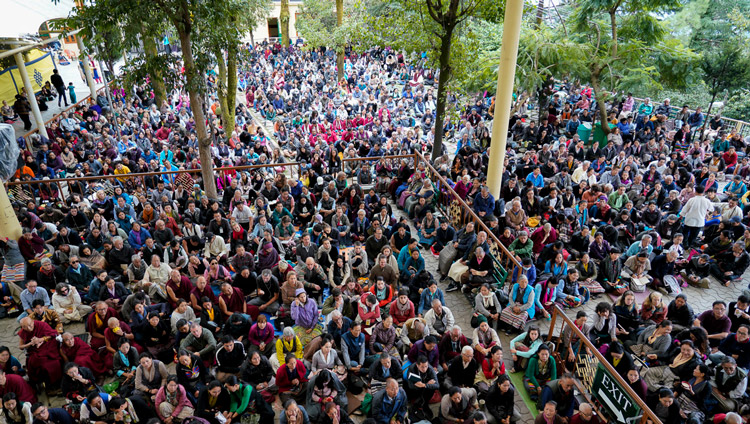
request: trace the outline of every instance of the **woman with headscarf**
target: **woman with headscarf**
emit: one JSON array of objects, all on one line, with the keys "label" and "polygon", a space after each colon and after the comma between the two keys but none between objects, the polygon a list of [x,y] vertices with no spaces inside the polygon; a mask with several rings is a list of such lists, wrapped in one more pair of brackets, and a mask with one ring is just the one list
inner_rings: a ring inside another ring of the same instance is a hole
[{"label": "woman with headscarf", "polygon": [[322,333],[322,329],[318,322],[318,312],[317,303],[313,300],[308,298],[307,294],[303,288],[299,288],[295,292],[296,299],[291,303],[291,316],[295,323],[294,328],[295,333],[303,345],[307,345],[310,341]]},{"label": "woman with headscarf", "polygon": [[273,269],[279,262],[280,258],[278,253],[271,242],[264,242],[261,248],[258,253],[258,262],[257,266],[259,271],[267,269]]}]

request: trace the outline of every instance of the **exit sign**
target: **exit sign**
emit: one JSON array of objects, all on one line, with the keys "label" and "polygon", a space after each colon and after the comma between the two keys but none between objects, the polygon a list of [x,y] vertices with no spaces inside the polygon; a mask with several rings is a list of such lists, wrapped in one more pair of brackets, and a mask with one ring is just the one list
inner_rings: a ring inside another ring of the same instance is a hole
[{"label": "exit sign", "polygon": [[624,423],[628,420],[637,417],[641,414],[641,409],[620,385],[600,363],[594,378],[591,390],[592,395],[607,409],[611,417],[615,417],[617,423]]}]

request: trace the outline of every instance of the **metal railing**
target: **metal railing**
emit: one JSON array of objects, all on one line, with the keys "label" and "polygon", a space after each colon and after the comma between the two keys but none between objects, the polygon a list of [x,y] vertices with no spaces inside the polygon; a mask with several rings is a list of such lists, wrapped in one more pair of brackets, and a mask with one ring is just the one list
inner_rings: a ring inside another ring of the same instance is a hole
[{"label": "metal railing", "polygon": [[423,163],[427,172],[427,176],[435,183],[437,194],[437,202],[442,212],[451,222],[455,229],[464,228],[468,222],[474,222],[476,231],[485,231],[488,237],[487,242],[490,247],[490,254],[495,264],[495,276],[498,287],[507,292],[510,290],[510,284],[504,284],[508,276],[512,276],[516,271],[521,269],[521,265],[517,258],[506,248],[478,215],[473,210],[453,189],[446,179],[442,177],[427,159],[421,153],[414,153],[417,161]]},{"label": "metal railing", "polygon": [[[576,371],[580,381],[579,388],[583,390],[587,395],[586,397],[591,401],[592,386],[594,379],[593,373],[599,365],[603,367],[609,375],[619,386],[637,405],[642,411],[640,422],[644,424],[649,420],[656,424],[663,424],[660,420],[646,404],[633,390],[628,383],[603,356],[593,344],[580,330],[557,304],[553,308],[547,341],[552,342],[555,338],[554,334],[556,325],[559,319],[562,322],[558,333],[560,337],[568,326],[582,344],[576,353],[578,363],[578,355],[582,353],[588,356],[589,361],[584,369],[578,368]],[[610,422],[621,422],[615,417],[611,417]],[[557,346],[559,352],[562,346]]]},{"label": "metal railing", "polygon": [[[64,109],[45,122],[44,123],[45,134],[40,134],[45,137],[47,137],[46,130],[49,125],[54,122],[59,124],[63,113],[70,112],[84,103],[89,104],[95,104],[96,100],[89,94],[86,97]],[[25,133],[22,137],[25,139],[27,148],[34,148],[29,144],[31,143],[30,136],[40,131],[40,128],[35,128]],[[108,86],[104,86],[96,90],[97,94],[103,91]]]},{"label": "metal railing", "polygon": [[[86,197],[101,189],[108,195],[112,195],[115,187],[125,185],[146,187],[146,179],[156,177],[161,179],[166,175],[173,183],[182,185],[190,193],[196,180],[191,175],[200,175],[202,169],[180,169],[180,170],[95,176],[88,176],[72,178],[58,178],[46,180],[18,181],[5,182],[7,191],[12,201],[26,202],[31,200],[37,203],[37,197],[46,203],[59,203],[69,206],[73,193],[78,193]],[[435,183],[436,191],[433,202],[457,229],[465,227],[468,222],[474,222],[477,231],[485,231],[488,235],[489,253],[495,264],[495,275],[497,286],[507,291],[509,287],[503,287],[505,281],[516,269],[520,269],[520,263],[497,238],[482,220],[472,209],[454,190],[422,154],[416,154],[373,157],[344,158],[341,163],[360,162],[373,162],[385,159],[396,165],[402,158],[411,161],[416,169],[419,163],[423,163],[427,176]],[[283,172],[292,177],[295,171],[298,177],[303,171],[301,162],[278,163],[214,168],[217,177],[227,172],[237,172],[271,168],[278,169],[283,168]],[[95,182],[86,192],[80,193],[82,182]],[[356,174],[352,173],[349,178],[356,179]],[[43,188],[46,196],[40,195]]]}]

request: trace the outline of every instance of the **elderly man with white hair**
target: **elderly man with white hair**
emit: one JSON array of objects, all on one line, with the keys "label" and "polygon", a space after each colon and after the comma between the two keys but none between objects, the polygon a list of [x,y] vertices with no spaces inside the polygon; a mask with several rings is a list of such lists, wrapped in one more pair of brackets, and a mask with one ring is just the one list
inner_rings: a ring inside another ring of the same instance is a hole
[{"label": "elderly man with white hair", "polygon": [[468,262],[468,271],[462,274],[460,283],[461,283],[463,292],[470,292],[485,283],[490,283],[494,280],[492,274],[493,268],[493,262],[486,254],[485,249],[481,246],[477,246],[471,258]]},{"label": "elderly man with white hair", "polygon": [[442,385],[445,391],[453,386],[462,387],[473,387],[475,377],[481,366],[474,357],[475,355],[474,349],[470,346],[463,346],[461,353],[450,361],[447,365],[447,371],[446,376],[443,380]]},{"label": "elderly man with white hair", "polygon": [[153,298],[157,296],[161,299],[165,300],[168,298],[166,292],[166,284],[169,279],[172,270],[168,265],[161,262],[161,258],[157,255],[153,255],[151,259],[151,265],[148,266],[142,281],[144,287],[149,295]]},{"label": "elderly man with white hair", "polygon": [[443,336],[448,330],[454,326],[455,320],[453,315],[449,308],[445,307],[439,299],[434,299],[432,302],[432,308],[424,314],[425,323],[429,330],[430,334],[435,335]]},{"label": "elderly man with white hair", "polygon": [[84,317],[92,311],[92,307],[82,303],[81,297],[76,288],[66,283],[58,283],[55,289],[55,292],[52,297],[52,303],[53,307],[58,313],[60,320],[63,324],[67,324],[71,322],[79,322],[83,321]]}]

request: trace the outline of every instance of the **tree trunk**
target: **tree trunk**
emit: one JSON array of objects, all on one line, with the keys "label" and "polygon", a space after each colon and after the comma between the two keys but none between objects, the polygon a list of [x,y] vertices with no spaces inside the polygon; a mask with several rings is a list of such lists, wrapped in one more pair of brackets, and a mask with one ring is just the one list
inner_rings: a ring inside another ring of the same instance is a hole
[{"label": "tree trunk", "polygon": [[442,155],[443,140],[443,127],[446,108],[448,83],[451,76],[450,55],[452,43],[452,37],[453,27],[448,27],[441,40],[439,63],[439,74],[435,124],[435,134],[431,158],[434,161]]},{"label": "tree trunk", "polygon": [[599,114],[600,121],[602,122],[601,128],[605,136],[609,135],[610,129],[608,123],[606,108],[604,105],[606,100],[600,86],[599,77],[599,71],[594,71],[596,72],[592,72],[591,83],[597,103]]},{"label": "tree trunk", "polygon": [[227,92],[226,96],[227,110],[224,119],[225,132],[227,133],[227,137],[231,137],[231,133],[235,128],[235,110],[237,91],[237,80],[238,76],[237,67],[237,57],[238,55],[237,46],[231,44],[228,49],[227,70]]},{"label": "tree trunk", "polygon": [[612,42],[611,49],[611,59],[616,59],[618,51],[617,28],[616,15],[615,11],[610,11],[611,29]]},{"label": "tree trunk", "polygon": [[538,29],[540,28],[542,23],[545,3],[544,0],[540,0],[538,1],[536,18],[535,24],[535,28]]},{"label": "tree trunk", "polygon": [[290,46],[289,25],[290,21],[289,0],[281,0],[281,9],[279,18],[281,26],[280,25],[282,40],[282,46],[286,48]]},{"label": "tree trunk", "polygon": [[[153,87],[156,102],[158,107],[160,108],[166,98],[166,89],[163,77],[159,70],[155,70],[151,76],[151,83]],[[144,48],[144,52],[147,61],[157,56],[158,52],[155,40],[147,33],[145,24],[142,22],[140,29],[140,33]]]},{"label": "tree trunk", "polygon": [[214,54],[217,60],[219,72],[218,71],[217,86],[217,96],[219,100],[219,104],[220,110],[218,114],[221,118],[224,126],[225,134],[229,134],[229,130],[227,128],[227,111],[228,107],[227,94],[227,66],[221,49],[216,48]]},{"label": "tree trunk", "polygon": [[[186,85],[189,95],[191,109],[194,115],[196,135],[198,139],[201,168],[201,172],[205,193],[211,199],[218,199],[218,195],[213,170],[213,164],[210,148],[212,141],[207,131],[206,124],[206,118],[204,114],[202,101],[198,87],[204,84],[199,80],[200,76],[197,72],[192,50],[190,29],[178,23],[176,26],[179,34],[185,70],[186,80]],[[190,16],[184,16],[185,22],[190,23]]]},{"label": "tree trunk", "polygon": [[[341,83],[344,78],[344,65],[345,61],[344,52],[344,46],[339,46],[337,49],[337,57],[336,61],[337,65],[337,82]],[[336,5],[337,27],[341,27],[343,24],[343,16],[344,10],[343,0],[336,0]]]},{"label": "tree trunk", "polygon": [[700,131],[699,140],[702,140],[703,138],[704,131],[710,116],[712,109],[712,107],[716,97],[717,97],[718,91],[715,87],[713,90],[712,98],[705,116],[706,117]]}]

